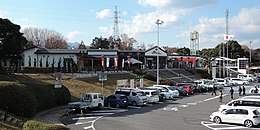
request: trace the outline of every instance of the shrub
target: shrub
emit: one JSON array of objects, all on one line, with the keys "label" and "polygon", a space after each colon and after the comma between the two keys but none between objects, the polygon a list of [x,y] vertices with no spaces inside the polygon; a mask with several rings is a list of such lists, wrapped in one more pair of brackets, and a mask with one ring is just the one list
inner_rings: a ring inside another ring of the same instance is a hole
[{"label": "shrub", "polygon": [[144,78],[152,81],[156,81],[157,79],[158,78],[154,75],[148,72],[148,74],[147,72],[144,76]]},{"label": "shrub", "polygon": [[21,130],[70,130],[70,129],[66,127],[61,125],[57,125],[47,124],[41,122],[30,120],[24,123],[26,124],[23,125],[23,129]]},{"label": "shrub", "polygon": [[[20,116],[26,115],[27,116],[31,116],[36,113],[37,110],[36,107],[37,102],[34,96],[30,93],[26,91],[25,86],[26,85],[19,84],[15,82],[0,82],[0,100],[1,98],[0,105],[1,109],[5,110],[6,109],[10,112]],[[7,107],[9,108],[6,108]]]},{"label": "shrub", "polygon": [[70,100],[71,95],[69,91],[66,87],[62,86],[64,87],[57,89],[56,90],[52,84],[39,86],[31,84],[30,86],[22,84],[15,82],[6,81],[4,82],[0,82],[0,109],[1,109],[5,110],[7,105],[8,106],[7,111],[15,114],[19,116],[30,117],[31,117],[38,112],[54,107],[58,105],[62,105],[67,104]]}]

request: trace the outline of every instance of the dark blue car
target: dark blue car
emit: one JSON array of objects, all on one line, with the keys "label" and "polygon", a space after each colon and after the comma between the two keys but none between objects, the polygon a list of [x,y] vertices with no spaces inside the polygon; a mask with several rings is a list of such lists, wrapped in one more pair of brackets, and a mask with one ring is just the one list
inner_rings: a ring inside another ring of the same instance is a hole
[{"label": "dark blue car", "polygon": [[128,105],[128,99],[126,95],[120,94],[112,94],[114,95],[110,95],[104,100],[104,104],[105,106],[114,107],[118,107],[116,108],[121,107],[127,107]]}]

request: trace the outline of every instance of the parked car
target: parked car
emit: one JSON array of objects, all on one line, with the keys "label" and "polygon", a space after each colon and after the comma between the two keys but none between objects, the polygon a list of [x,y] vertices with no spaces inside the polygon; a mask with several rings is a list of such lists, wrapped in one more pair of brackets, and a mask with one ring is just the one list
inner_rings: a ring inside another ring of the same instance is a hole
[{"label": "parked car", "polygon": [[173,90],[169,88],[171,86],[167,85],[153,85],[153,87],[161,87],[168,90],[168,92],[172,93],[172,96],[175,97],[179,97],[179,91],[177,90]]},{"label": "parked car", "polygon": [[166,99],[173,99],[173,97],[174,97],[172,93],[169,92],[169,90],[161,87],[148,87],[146,88],[151,88],[155,89],[161,93],[163,93],[164,94]]},{"label": "parked car", "polygon": [[127,107],[128,105],[128,99],[126,95],[120,94],[112,94],[105,98],[104,103],[105,106],[114,107],[118,108],[121,107]]},{"label": "parked car", "polygon": [[243,108],[229,108],[229,109],[222,111],[213,112],[210,116],[210,120],[216,123],[223,123],[221,122],[230,123],[241,124],[246,126],[247,127],[251,127],[260,124],[260,113],[259,111],[255,109]]},{"label": "parked car", "polygon": [[179,89],[184,90],[190,95],[192,95],[194,92],[195,87],[190,83],[176,83],[176,85]]},{"label": "parked car", "polygon": [[247,81],[255,81],[255,76],[252,74],[239,74],[238,73],[237,78],[243,79]]},{"label": "parked car", "polygon": [[179,95],[182,96],[188,96],[189,95],[188,92],[176,86],[170,86],[169,89],[174,90],[175,90],[179,91]]},{"label": "parked car", "polygon": [[[249,93],[259,93],[260,91],[260,84],[256,85],[253,87],[249,89]],[[259,91],[256,91],[256,87],[258,90]]]},{"label": "parked car", "polygon": [[233,86],[233,83],[230,82],[230,80],[221,78],[214,78],[213,80],[214,82],[220,84],[225,86],[223,87],[228,87]]},{"label": "parked car", "polygon": [[244,85],[249,84],[249,82],[245,80],[238,78],[230,78],[231,82],[237,85]]},{"label": "parked car", "polygon": [[207,83],[203,86],[209,90],[213,90],[213,86],[215,86],[217,90],[218,89],[223,89],[224,85],[222,84],[217,83],[213,82],[209,82]]},{"label": "parked car", "polygon": [[155,88],[157,87],[153,88],[155,87],[145,87],[140,89],[147,89],[156,90],[158,94],[159,98],[160,103],[161,102],[165,101],[167,97],[166,96],[165,94],[169,95],[168,96],[172,94],[168,92],[162,92],[160,88]]},{"label": "parked car", "polygon": [[127,96],[128,100],[128,104],[131,105],[136,106],[140,106],[144,105],[148,103],[148,99],[144,92],[134,89],[128,88],[122,88],[124,89],[119,89],[115,91],[115,94],[123,94]]},{"label": "parked car", "polygon": [[143,88],[139,91],[143,91],[145,93],[148,98],[148,103],[154,103],[159,102],[159,95],[157,90],[151,89],[146,88],[146,89]]},{"label": "parked car", "polygon": [[220,111],[221,111],[232,108],[239,107],[252,108],[260,110],[260,100],[256,98],[238,98],[240,99],[236,99],[229,102],[225,104],[220,105],[219,110]]},{"label": "parked car", "polygon": [[260,82],[260,76],[256,76],[256,82]]}]

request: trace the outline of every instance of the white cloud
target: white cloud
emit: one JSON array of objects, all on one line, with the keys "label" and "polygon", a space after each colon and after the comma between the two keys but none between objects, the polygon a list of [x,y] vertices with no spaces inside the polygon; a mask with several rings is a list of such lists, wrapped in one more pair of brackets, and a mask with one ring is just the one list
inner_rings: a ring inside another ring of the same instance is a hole
[{"label": "white cloud", "polygon": [[158,8],[176,8],[174,9],[179,8],[179,9],[182,8],[194,8],[201,7],[206,5],[213,4],[217,2],[217,0],[138,0],[138,3],[146,6],[150,6]]},{"label": "white cloud", "polygon": [[0,11],[0,17],[2,18],[7,17],[5,16],[9,13],[6,11]]},{"label": "white cloud", "polygon": [[182,18],[182,17],[185,13],[186,12],[181,10],[177,11],[178,10],[174,11],[169,10],[167,11],[158,11],[145,14],[137,14],[137,15],[133,17],[131,21],[123,21],[123,25],[122,26],[123,32],[127,34],[132,37],[136,36],[139,34],[152,32],[156,31],[157,26],[155,22],[158,19],[162,20],[164,22],[161,26],[162,29],[165,29],[170,26],[177,21]]},{"label": "white cloud", "polygon": [[96,12],[96,17],[99,18],[103,19],[104,18],[109,18],[113,17],[113,11],[109,9],[105,9],[101,11],[97,13]]},{"label": "white cloud", "polygon": [[82,36],[84,34],[82,32],[74,31],[71,32],[70,31],[66,37],[68,40],[77,39],[77,38]]},{"label": "white cloud", "polygon": [[[235,16],[229,18],[229,34],[231,34],[235,35],[235,40],[236,40],[240,43],[245,45],[250,46],[249,41],[253,41],[252,47],[256,48],[260,48],[260,40],[259,36],[260,32],[260,17],[256,17],[256,16],[260,16],[260,8],[244,8]],[[188,33],[194,30],[198,31],[200,35],[200,46],[204,48],[204,47],[208,48],[209,47],[214,47],[218,44],[225,41],[223,39],[223,34],[225,34],[226,24],[226,20],[223,15],[223,18],[211,18],[201,17],[199,20],[199,24],[198,24],[194,27],[190,28],[189,31],[186,31],[181,34],[180,34],[176,37],[190,37]]]}]

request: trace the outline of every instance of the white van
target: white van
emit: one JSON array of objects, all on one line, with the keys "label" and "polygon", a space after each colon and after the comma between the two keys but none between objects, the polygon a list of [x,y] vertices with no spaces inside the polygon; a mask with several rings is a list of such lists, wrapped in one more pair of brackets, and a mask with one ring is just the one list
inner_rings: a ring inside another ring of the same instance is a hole
[{"label": "white van", "polygon": [[159,102],[159,98],[158,91],[154,89],[150,89],[146,88],[148,89],[142,89],[139,91],[143,91],[146,95],[148,98],[148,103],[154,103]]},{"label": "white van", "polygon": [[239,106],[239,107],[254,108],[260,110],[260,100],[257,98],[239,98],[241,99],[236,99],[231,101],[226,104],[220,105],[219,110],[220,111],[221,111],[235,107]]},{"label": "white van", "polygon": [[160,87],[145,87],[148,88],[157,89],[155,90],[159,91],[159,93],[161,93],[165,95],[165,99],[173,99],[173,94],[168,91],[170,90]]},{"label": "white van", "polygon": [[148,103],[148,99],[144,92],[134,89],[128,88],[122,88],[124,89],[119,89],[115,91],[115,94],[123,94],[127,96],[128,97],[128,101],[129,105],[138,106],[142,106]]},{"label": "white van", "polygon": [[238,73],[237,78],[239,78],[249,81],[255,81],[255,76],[252,74],[239,74]]}]

